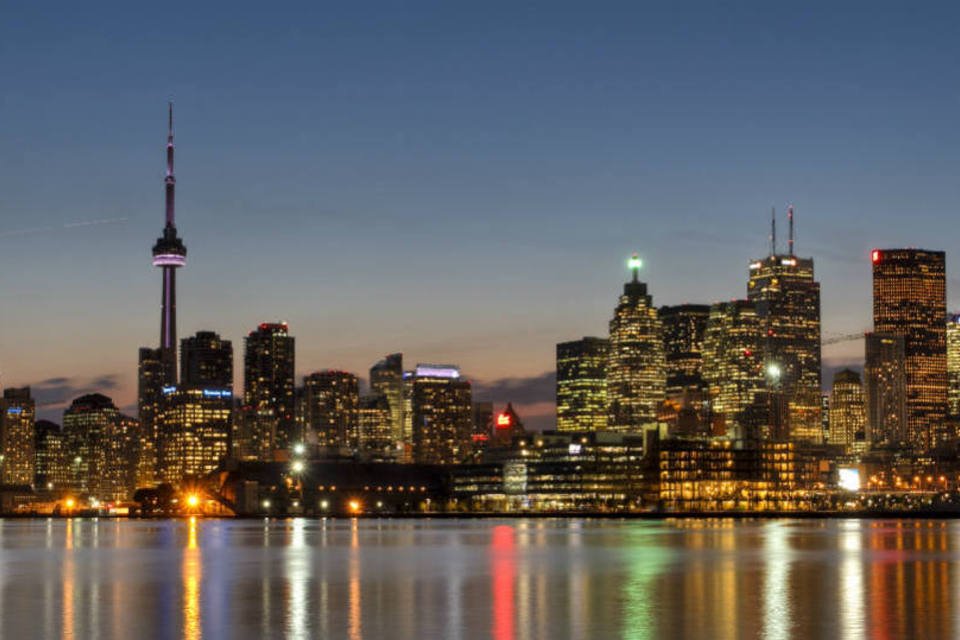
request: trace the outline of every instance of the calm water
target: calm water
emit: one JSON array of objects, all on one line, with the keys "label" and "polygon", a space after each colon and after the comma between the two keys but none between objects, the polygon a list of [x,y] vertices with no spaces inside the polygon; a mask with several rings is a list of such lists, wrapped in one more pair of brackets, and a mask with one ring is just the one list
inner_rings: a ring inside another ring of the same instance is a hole
[{"label": "calm water", "polygon": [[0,637],[144,638],[311,637],[342,638],[685,638],[960,637],[960,523],[934,521],[732,521],[424,520],[148,521],[0,520]]}]

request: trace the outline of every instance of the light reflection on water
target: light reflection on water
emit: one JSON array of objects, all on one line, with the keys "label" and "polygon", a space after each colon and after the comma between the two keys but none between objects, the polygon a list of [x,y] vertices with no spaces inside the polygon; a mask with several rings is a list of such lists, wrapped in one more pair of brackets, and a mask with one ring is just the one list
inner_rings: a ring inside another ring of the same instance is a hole
[{"label": "light reflection on water", "polygon": [[602,520],[247,520],[110,521],[53,519],[0,521],[0,637],[128,638],[317,637],[365,639],[389,637],[529,639],[574,638],[841,638],[960,637],[960,523],[942,521],[776,520],[772,521],[680,520],[659,522]]}]

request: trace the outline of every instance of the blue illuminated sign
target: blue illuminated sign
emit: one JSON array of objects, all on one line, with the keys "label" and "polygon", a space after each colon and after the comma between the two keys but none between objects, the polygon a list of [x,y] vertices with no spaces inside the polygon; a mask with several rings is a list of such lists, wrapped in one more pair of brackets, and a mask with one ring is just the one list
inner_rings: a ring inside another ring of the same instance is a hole
[{"label": "blue illuminated sign", "polygon": [[204,397],[228,398],[232,396],[232,392],[228,390],[212,390],[206,389],[202,392]]},{"label": "blue illuminated sign", "polygon": [[176,391],[178,387],[174,386],[167,386],[162,388],[162,393],[166,395],[168,395]]},{"label": "blue illuminated sign", "polygon": [[10,415],[19,415],[23,412],[23,408],[8,408],[7,412],[9,416]]}]

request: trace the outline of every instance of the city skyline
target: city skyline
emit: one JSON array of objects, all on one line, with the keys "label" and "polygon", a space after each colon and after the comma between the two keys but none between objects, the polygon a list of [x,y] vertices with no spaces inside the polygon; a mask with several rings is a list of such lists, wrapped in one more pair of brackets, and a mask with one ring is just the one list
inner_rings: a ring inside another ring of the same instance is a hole
[{"label": "city skyline", "polygon": [[[157,274],[146,263],[145,239],[156,237],[162,157],[162,110],[171,93],[178,103],[179,228],[190,243],[191,264],[180,279],[180,336],[210,329],[236,343],[259,323],[286,320],[299,343],[297,379],[314,370],[341,368],[361,375],[385,354],[402,351],[409,362],[455,361],[481,387],[505,388],[510,377],[537,393],[499,393],[499,404],[512,399],[529,426],[551,424],[555,344],[603,333],[616,294],[627,277],[623,261],[635,249],[645,258],[644,278],[658,306],[739,299],[750,260],[766,250],[769,207],[797,206],[797,255],[814,257],[823,291],[823,337],[870,329],[870,249],[914,245],[951,252],[940,231],[955,195],[949,106],[954,94],[939,83],[936,62],[916,31],[954,51],[934,16],[905,16],[882,6],[870,14],[812,15],[795,25],[796,11],[774,10],[754,16],[760,36],[753,44],[725,45],[709,35],[711,12],[679,16],[695,38],[659,71],[643,61],[665,47],[651,33],[677,16],[618,8],[579,25],[576,11],[557,12],[549,27],[578,40],[584,63],[556,59],[522,11],[514,23],[497,23],[495,12],[468,29],[455,11],[440,11],[426,21],[429,38],[417,39],[420,22],[390,12],[392,43],[408,57],[392,67],[383,48],[360,55],[363,42],[349,41],[359,18],[345,9],[334,17],[345,38],[318,46],[307,35],[328,33],[332,25],[313,15],[289,39],[279,16],[249,48],[232,38],[223,43],[259,82],[293,54],[350,53],[355,81],[333,69],[310,90],[285,73],[271,92],[229,72],[220,85],[204,86],[203,79],[227,67],[192,68],[189,51],[141,48],[128,41],[85,49],[85,60],[106,72],[85,92],[65,77],[64,48],[39,15],[16,13],[9,39],[15,93],[0,108],[17,130],[6,132],[0,163],[10,181],[0,234],[6,293],[18,305],[3,305],[0,365],[4,387],[31,385],[41,404],[55,394],[61,403],[37,411],[58,421],[65,404],[86,391],[106,392],[127,413],[136,402],[136,346],[155,342]],[[77,38],[128,27],[152,44],[169,31],[120,11],[101,25],[98,15],[76,15]],[[502,53],[485,62],[456,59],[476,88],[441,63],[446,32],[466,37],[473,51],[494,55],[485,37],[503,43]],[[859,51],[829,49],[838,67],[812,79],[826,58],[812,50],[853,25]],[[199,47],[206,27],[218,32],[214,16],[200,10],[194,27],[175,17],[177,45]],[[824,362],[833,369],[863,361],[862,342],[826,348]],[[758,60],[739,75],[744,91],[721,91],[709,72]],[[490,102],[487,115],[463,101],[512,84],[514,92]],[[134,71],[144,80],[123,94],[96,91]],[[49,104],[40,78],[60,82],[73,99]],[[909,89],[927,92],[923,108],[898,98]],[[169,54],[178,72],[148,75]],[[382,120],[381,100],[397,104],[401,115]],[[65,224],[126,218],[126,222],[59,229]],[[717,92],[710,110],[696,106],[699,93]],[[432,124],[412,115],[427,104],[427,115],[448,117]],[[546,109],[551,114],[538,129],[522,130]],[[517,58],[531,65],[496,79]],[[430,83],[413,71],[420,61],[429,63]],[[236,19],[250,30],[255,16],[241,10]],[[709,44],[719,48],[711,64],[702,61]],[[889,33],[902,34],[894,47],[881,41]],[[111,61],[129,53],[130,70]],[[582,97],[591,86],[601,101]]]}]

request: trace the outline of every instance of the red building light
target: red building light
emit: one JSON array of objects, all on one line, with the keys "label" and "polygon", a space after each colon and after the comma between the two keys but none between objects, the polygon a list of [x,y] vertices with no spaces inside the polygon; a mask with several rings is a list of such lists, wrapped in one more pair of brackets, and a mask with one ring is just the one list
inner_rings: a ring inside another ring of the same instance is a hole
[{"label": "red building light", "polygon": [[497,428],[508,428],[512,426],[512,418],[508,413],[504,412],[497,415]]},{"label": "red building light", "polygon": [[871,260],[873,264],[875,264],[879,263],[881,258],[880,251],[881,250],[875,249],[871,251]]}]

